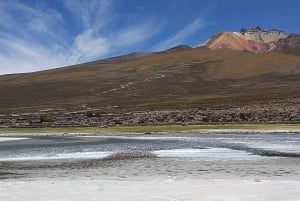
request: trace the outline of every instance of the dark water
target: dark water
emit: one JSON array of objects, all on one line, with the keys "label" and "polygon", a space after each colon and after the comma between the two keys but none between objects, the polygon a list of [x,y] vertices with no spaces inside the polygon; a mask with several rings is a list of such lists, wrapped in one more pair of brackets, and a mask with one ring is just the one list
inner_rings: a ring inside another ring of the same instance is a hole
[{"label": "dark water", "polygon": [[277,133],[265,134],[261,133],[245,134],[236,134],[232,133],[222,134],[186,134],[152,135],[133,135],[109,137],[51,137],[47,136],[39,137],[31,137],[25,140],[9,141],[0,141],[0,179],[15,179],[32,180],[40,178],[86,178],[95,179],[99,178],[131,180],[148,177],[197,178],[231,178],[282,179],[300,179],[300,133]]}]

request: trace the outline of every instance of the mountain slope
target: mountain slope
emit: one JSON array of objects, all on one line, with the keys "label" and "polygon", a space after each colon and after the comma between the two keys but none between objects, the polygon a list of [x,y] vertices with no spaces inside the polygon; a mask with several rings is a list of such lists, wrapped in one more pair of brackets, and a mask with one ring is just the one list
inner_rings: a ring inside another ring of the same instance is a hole
[{"label": "mountain slope", "polygon": [[284,53],[296,55],[300,55],[300,35],[298,34],[292,34],[287,37],[278,41],[278,47],[279,51],[283,52]]},{"label": "mountain slope", "polygon": [[[0,76],[0,111],[34,111],[47,108],[60,108],[72,110],[82,108],[83,106],[106,109],[114,108],[121,111],[204,107],[223,105],[245,105],[260,102],[278,101],[296,98],[300,98],[300,57],[295,55],[289,55],[278,52],[270,52],[260,55],[256,55],[243,51],[235,51],[226,49],[218,50],[205,49],[201,48],[192,49],[185,47],[158,53],[127,55],[84,64],[32,73]],[[236,45],[240,44],[237,39]]]},{"label": "mountain slope", "polygon": [[277,30],[271,30],[267,31],[263,30],[259,26],[255,29],[243,29],[239,32],[221,32],[209,39],[205,42],[195,47],[206,47],[212,49],[229,49],[241,51],[247,51],[254,54],[260,54],[271,51],[275,50],[280,51],[285,47],[293,48],[300,45],[300,35],[294,34],[289,34],[285,32]]}]

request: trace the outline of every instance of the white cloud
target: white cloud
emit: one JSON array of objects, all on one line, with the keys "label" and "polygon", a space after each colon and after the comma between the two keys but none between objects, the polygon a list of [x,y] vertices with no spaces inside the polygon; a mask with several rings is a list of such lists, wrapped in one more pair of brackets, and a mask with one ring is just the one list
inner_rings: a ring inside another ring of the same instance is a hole
[{"label": "white cloud", "polygon": [[113,38],[115,38],[114,42],[116,46],[123,46],[132,45],[138,43],[147,39],[152,36],[158,32],[158,27],[156,27],[150,22],[145,22],[142,24],[134,27],[126,28],[125,30],[121,30],[118,34],[118,35]]},{"label": "white cloud", "polygon": [[180,30],[174,35],[165,40],[160,42],[156,45],[154,46],[153,50],[155,51],[159,51],[174,47],[175,46],[183,44],[186,39],[190,36],[194,34],[198,31],[205,26],[205,24],[201,18],[198,18]]},{"label": "white cloud", "polygon": [[75,40],[75,44],[74,46],[75,50],[74,55],[79,61],[83,58],[88,59],[96,57],[100,55],[104,55],[108,53],[110,46],[110,45],[107,39],[99,36],[97,37],[94,36],[92,31],[91,30],[87,30],[87,31],[77,36]]},{"label": "white cloud", "polygon": [[151,20],[144,19],[142,23],[118,28],[109,33],[104,34],[108,25],[114,20],[114,18],[112,10],[114,6],[114,1],[110,0],[92,0],[88,1],[78,0],[66,0],[65,4],[68,9],[77,16],[77,20],[84,26],[83,32],[79,33],[74,40],[73,58],[79,62],[83,62],[91,59],[105,56],[109,54],[109,53],[114,54],[122,48],[129,47],[145,40],[157,33],[157,28],[154,30],[154,25]]},{"label": "white cloud", "polygon": [[110,50],[112,41],[109,40],[108,36],[104,36],[100,35],[101,31],[101,28],[105,27],[112,19],[109,14],[110,14],[110,10],[113,6],[113,1],[101,0],[91,0],[87,1],[81,0],[65,0],[64,2],[66,7],[75,17],[83,29],[74,39],[72,47],[72,58],[77,62],[84,62],[96,58],[102,57],[108,54]]},{"label": "white cloud", "polygon": [[35,19],[37,20],[32,20],[29,25],[30,29],[38,32],[48,32],[48,28],[46,23],[45,23],[41,20]]},{"label": "white cloud", "polygon": [[48,33],[52,33],[53,35],[53,28],[64,21],[62,15],[55,10],[53,9],[47,8],[47,9],[36,7],[38,8],[33,8],[21,3],[17,2],[16,1],[14,5],[9,8],[12,9],[12,10],[10,18],[14,18],[15,12],[19,13],[23,18],[24,23],[23,21],[22,26],[27,26],[29,30],[34,31]]},{"label": "white cloud", "polygon": [[89,29],[93,29],[93,31],[97,31],[98,30],[107,24],[112,21],[111,8],[112,10],[113,4],[113,0],[65,0],[64,3],[68,10],[75,16],[76,16],[79,22],[83,27],[85,30]]},{"label": "white cloud", "polygon": [[154,26],[150,23],[145,22],[144,24],[139,25],[115,31],[115,33],[105,36],[101,36],[97,34],[92,30],[87,30],[76,37],[73,48],[73,57],[75,61],[81,62],[101,56],[105,56],[110,53],[114,53],[118,51],[118,50],[122,48],[131,46],[146,40],[150,37],[157,33],[157,29],[154,29]]},{"label": "white cloud", "polygon": [[0,55],[0,73],[4,74],[8,73],[12,73],[29,72],[47,69],[50,67],[70,65],[74,62],[68,58],[72,58],[65,53],[65,52],[58,49],[52,48],[47,48],[38,44],[30,42],[27,42],[21,39],[11,38],[3,38],[0,40],[0,44],[6,46],[6,52]]},{"label": "white cloud", "polygon": [[28,72],[81,63],[117,54],[132,46],[140,43],[148,39],[157,33],[158,29],[150,19],[144,18],[142,23],[136,23],[140,20],[135,21],[130,24],[126,23],[121,27],[117,27],[111,26],[116,19],[114,19],[114,1],[110,0],[91,0],[87,1],[81,0],[65,0],[64,5],[69,11],[68,20],[75,19],[80,26],[75,28],[76,32],[70,33],[68,31],[67,19],[64,18],[66,14],[53,9],[35,5],[29,6],[18,0],[13,0],[6,2],[0,1],[0,74]]},{"label": "white cloud", "polygon": [[15,73],[35,71],[45,69],[72,64],[69,52],[65,51],[65,44],[63,36],[63,30],[57,30],[56,27],[62,27],[63,17],[56,11],[52,9],[32,8],[18,1],[13,0],[6,2],[0,2],[0,74]]}]

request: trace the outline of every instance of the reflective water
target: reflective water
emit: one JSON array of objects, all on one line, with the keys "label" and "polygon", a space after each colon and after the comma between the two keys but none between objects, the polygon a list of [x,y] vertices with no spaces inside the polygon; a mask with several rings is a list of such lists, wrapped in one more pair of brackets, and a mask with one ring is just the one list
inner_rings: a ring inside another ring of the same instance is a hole
[{"label": "reflective water", "polygon": [[148,177],[155,178],[189,179],[222,178],[230,178],[279,179],[300,179],[300,133],[273,133],[269,134],[257,133],[240,134],[230,133],[216,134],[212,133],[206,134],[198,134],[135,135],[91,137],[30,137],[26,139],[11,141],[0,141],[0,179],[13,179],[34,180],[42,178],[71,178],[135,180],[144,179]]}]

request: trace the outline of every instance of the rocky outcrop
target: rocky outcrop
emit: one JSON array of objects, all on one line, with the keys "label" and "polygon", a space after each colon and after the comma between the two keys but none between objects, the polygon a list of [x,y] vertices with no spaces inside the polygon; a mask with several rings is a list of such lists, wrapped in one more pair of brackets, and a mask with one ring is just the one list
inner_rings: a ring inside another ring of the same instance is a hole
[{"label": "rocky outcrop", "polygon": [[275,42],[281,39],[283,39],[289,36],[289,34],[285,32],[273,29],[274,30],[264,31],[266,30],[256,29],[250,29],[243,32],[234,32],[234,33],[247,40],[250,40],[256,42],[261,42],[266,43]]},{"label": "rocky outcrop", "polygon": [[289,54],[296,55],[300,55],[300,35],[298,34],[292,34],[287,37],[279,40],[277,44],[278,46],[278,51]]},{"label": "rocky outcrop", "polygon": [[278,46],[278,48],[283,48],[285,46],[293,47],[298,46],[300,46],[300,34],[292,34],[284,38],[279,39],[277,44]]},{"label": "rocky outcrop", "polygon": [[288,100],[284,102],[272,102],[265,104],[257,104],[245,106],[239,106],[231,107],[225,106],[198,108],[191,109],[173,110],[141,111],[137,111],[122,113],[105,113],[97,110],[66,112],[59,111],[59,112],[52,111],[53,121],[44,122],[39,119],[44,113],[9,114],[0,116],[0,127],[82,127],[96,127],[119,126],[155,125],[188,125],[211,124],[236,123],[300,123],[300,100]]},{"label": "rocky outcrop", "polygon": [[247,51],[254,54],[260,54],[274,50],[282,48],[282,46],[299,46],[299,40],[297,35],[289,34],[285,32],[277,30],[272,30],[266,31],[262,29],[258,27],[254,29],[243,29],[239,32],[221,32],[211,38],[203,43],[195,47],[206,47],[210,49],[229,49],[241,51]]}]

